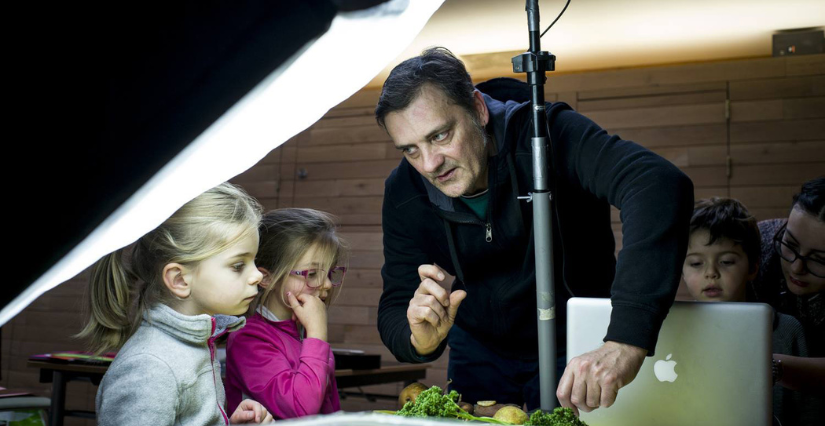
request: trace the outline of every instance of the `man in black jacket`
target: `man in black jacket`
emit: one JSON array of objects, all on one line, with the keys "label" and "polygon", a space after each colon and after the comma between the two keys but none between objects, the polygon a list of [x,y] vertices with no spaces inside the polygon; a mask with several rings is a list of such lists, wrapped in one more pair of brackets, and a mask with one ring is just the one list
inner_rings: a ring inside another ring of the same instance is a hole
[{"label": "man in black jacket", "polygon": [[[383,342],[401,362],[428,362],[440,357],[448,342],[451,348],[448,376],[465,401],[492,400],[538,408],[537,320],[531,206],[516,198],[531,190],[532,174],[530,139],[531,120],[527,86],[514,80],[490,81],[475,89],[461,61],[444,48],[434,48],[397,66],[385,82],[375,117],[405,157],[386,181],[382,215],[385,263],[382,269],[384,288],[378,311],[378,326]],[[675,296],[685,252],[693,200],[692,182],[672,164],[638,145],[610,135],[563,103],[546,105],[552,147],[551,182],[553,191],[559,367],[564,368],[566,301],[571,296],[612,297],[613,310],[604,346],[571,360],[560,380],[557,395],[562,405],[587,411],[614,403],[618,389],[633,380],[646,355],[652,355],[662,323]],[[610,204],[622,210],[623,248],[616,263],[610,217]],[[447,273],[457,276],[450,292],[440,285]]]}]

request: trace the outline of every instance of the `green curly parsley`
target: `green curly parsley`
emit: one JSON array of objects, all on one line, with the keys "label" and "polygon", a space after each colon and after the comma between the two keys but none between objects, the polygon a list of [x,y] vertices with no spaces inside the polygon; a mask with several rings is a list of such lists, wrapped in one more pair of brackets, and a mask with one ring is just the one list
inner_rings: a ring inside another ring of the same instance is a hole
[{"label": "green curly parsley", "polygon": [[570,408],[557,407],[552,413],[547,413],[540,411],[535,411],[524,425],[528,426],[588,426],[577,417]]},{"label": "green curly parsley", "polygon": [[465,420],[473,420],[497,424],[508,424],[488,417],[476,417],[466,412],[457,405],[460,397],[458,393],[454,390],[445,395],[440,387],[436,386],[435,386],[421,392],[417,397],[415,403],[408,401],[401,410],[396,412],[397,415],[409,417],[430,417],[453,418]]},{"label": "green curly parsley", "polygon": [[[461,396],[454,390],[445,395],[440,387],[433,386],[418,395],[415,403],[408,401],[401,410],[395,412],[389,411],[378,411],[387,414],[394,414],[409,417],[429,417],[452,418],[478,421],[503,425],[509,424],[489,417],[476,417],[461,409],[457,404]],[[571,409],[558,407],[551,414],[536,410],[524,425],[541,426],[588,426],[576,416]]]}]

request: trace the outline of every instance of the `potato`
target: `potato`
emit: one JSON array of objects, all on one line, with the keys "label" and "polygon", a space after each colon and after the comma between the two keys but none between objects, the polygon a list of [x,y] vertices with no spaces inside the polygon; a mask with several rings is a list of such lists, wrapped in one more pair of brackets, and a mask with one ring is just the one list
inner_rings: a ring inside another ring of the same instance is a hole
[{"label": "potato", "polygon": [[419,394],[423,391],[429,389],[425,385],[419,382],[414,382],[403,389],[400,394],[398,400],[399,408],[404,406],[406,402],[411,401],[414,403]]},{"label": "potato", "polygon": [[506,422],[515,425],[521,425],[525,423],[529,418],[525,412],[518,407],[510,405],[507,405],[498,410],[493,417],[494,419]]}]

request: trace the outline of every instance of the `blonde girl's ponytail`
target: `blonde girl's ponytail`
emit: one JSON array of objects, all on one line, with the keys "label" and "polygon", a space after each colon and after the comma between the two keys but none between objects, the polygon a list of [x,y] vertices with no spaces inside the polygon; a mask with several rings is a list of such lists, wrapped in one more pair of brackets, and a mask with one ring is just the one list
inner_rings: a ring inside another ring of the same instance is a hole
[{"label": "blonde girl's ponytail", "polygon": [[92,352],[97,353],[120,348],[133,333],[136,325],[136,321],[132,312],[132,285],[136,280],[135,276],[124,266],[122,258],[123,250],[121,249],[103,257],[94,265],[88,289],[88,307],[89,319],[83,330],[76,337],[86,338],[90,339],[90,348]]}]

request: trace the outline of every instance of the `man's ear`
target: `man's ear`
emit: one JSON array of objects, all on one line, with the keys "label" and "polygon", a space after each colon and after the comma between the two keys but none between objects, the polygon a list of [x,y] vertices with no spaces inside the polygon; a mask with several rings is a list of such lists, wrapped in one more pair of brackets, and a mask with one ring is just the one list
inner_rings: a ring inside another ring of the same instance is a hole
[{"label": "man's ear", "polygon": [[191,276],[190,271],[182,265],[177,263],[170,263],[165,266],[163,270],[163,280],[165,285],[173,295],[181,299],[187,299],[191,293],[191,284],[190,286]]},{"label": "man's ear", "polygon": [[483,126],[486,126],[489,120],[489,111],[483,97],[482,93],[478,90],[474,90],[474,95],[473,93],[474,101],[474,106],[477,115],[479,119],[479,123]]},{"label": "man's ear", "polygon": [[265,289],[268,288],[271,283],[272,276],[270,272],[265,268],[259,266],[257,269],[261,272],[263,276],[260,283],[258,284],[260,287]]}]

